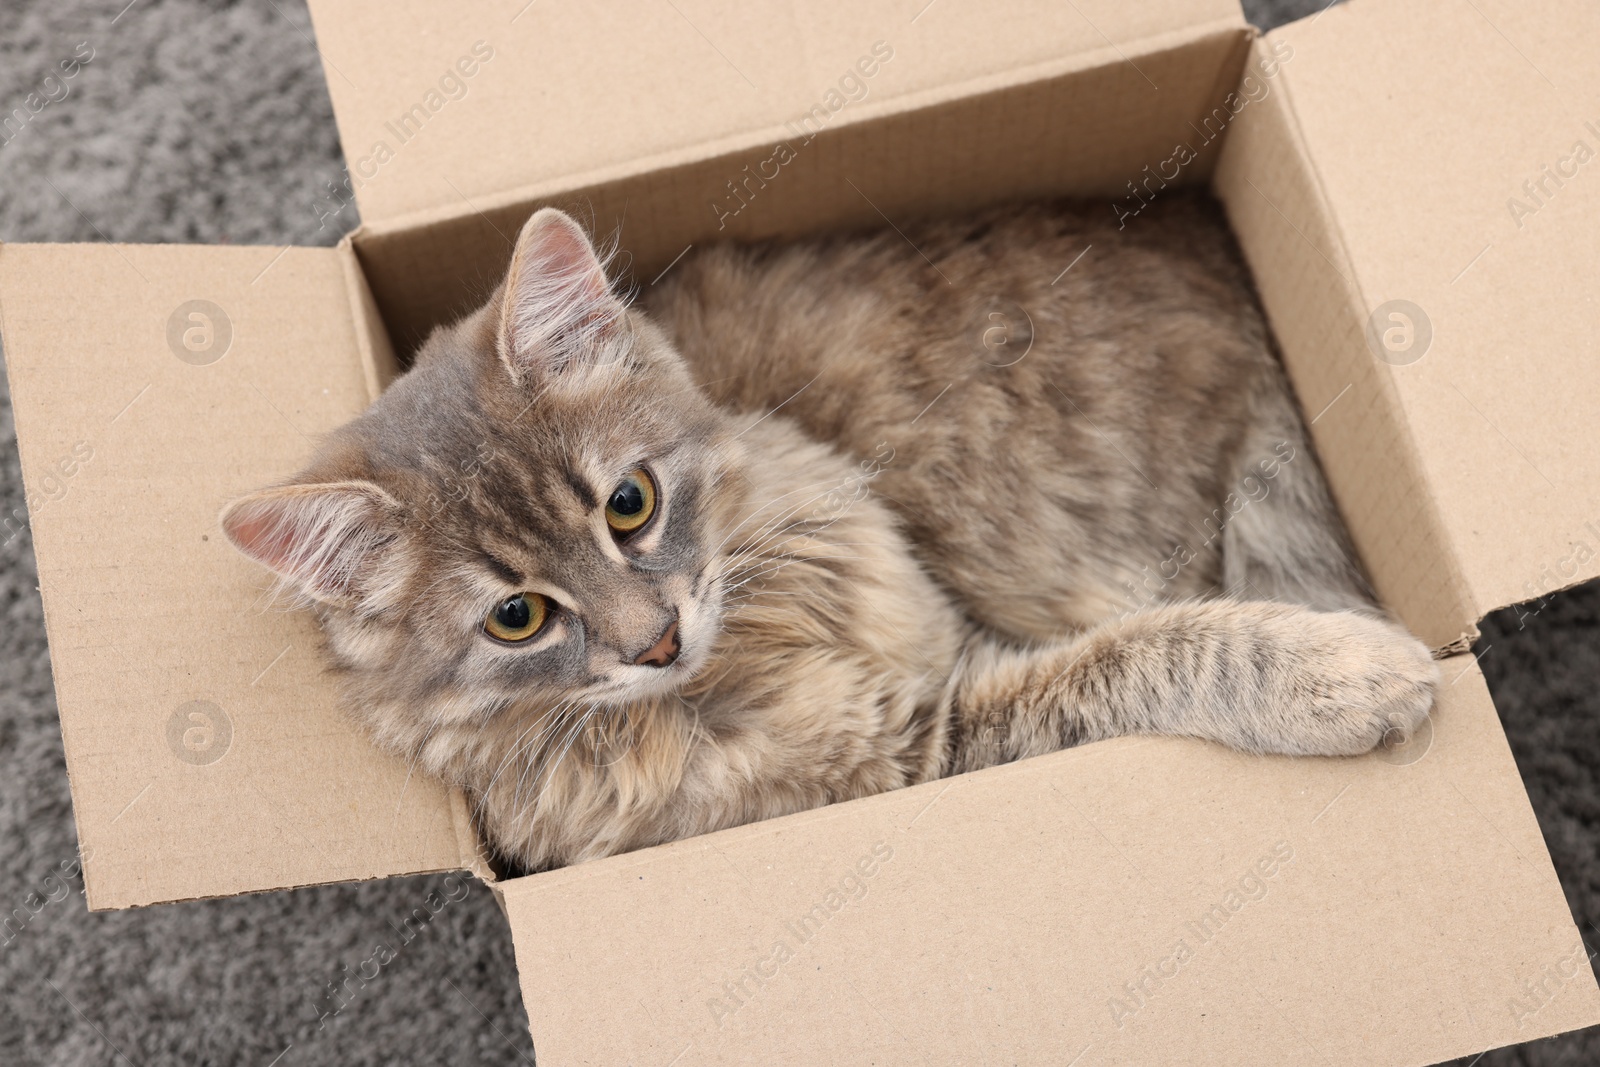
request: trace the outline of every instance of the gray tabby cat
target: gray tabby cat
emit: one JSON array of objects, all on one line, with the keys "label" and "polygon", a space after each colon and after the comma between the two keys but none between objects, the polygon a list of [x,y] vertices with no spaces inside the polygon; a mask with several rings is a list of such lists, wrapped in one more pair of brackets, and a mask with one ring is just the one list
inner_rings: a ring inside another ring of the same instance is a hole
[{"label": "gray tabby cat", "polygon": [[1114,736],[1147,732],[1207,739],[1255,754],[1352,755],[1411,731],[1429,712],[1438,675],[1427,648],[1379,612],[1348,546],[1230,236],[1210,200],[1169,195],[1126,231],[1077,204],[1013,207],[906,230],[761,247],[717,246],[682,262],[632,309],[614,294],[589,238],[567,215],[545,208],[522,229],[505,282],[482,309],[433,333],[410,368],[367,412],[333,434],[294,479],[231,503],[221,521],[234,545],[276,573],[319,614],[348,706],[379,744],[466,791],[493,846],[524,870],[572,863]]}]

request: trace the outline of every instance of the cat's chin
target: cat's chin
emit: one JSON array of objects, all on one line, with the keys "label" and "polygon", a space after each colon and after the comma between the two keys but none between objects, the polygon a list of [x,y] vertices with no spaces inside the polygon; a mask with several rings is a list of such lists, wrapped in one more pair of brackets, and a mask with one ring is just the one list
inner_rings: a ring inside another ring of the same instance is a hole
[{"label": "cat's chin", "polygon": [[692,679],[700,667],[699,657],[684,656],[666,667],[627,667],[594,696],[616,703],[628,703],[670,695],[680,689]]}]

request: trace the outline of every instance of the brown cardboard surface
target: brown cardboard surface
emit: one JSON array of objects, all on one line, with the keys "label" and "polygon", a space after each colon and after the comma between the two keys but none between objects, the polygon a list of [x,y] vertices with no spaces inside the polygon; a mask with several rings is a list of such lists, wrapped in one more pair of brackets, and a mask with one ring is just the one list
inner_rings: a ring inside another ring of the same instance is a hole
[{"label": "brown cardboard surface", "polygon": [[1084,53],[1133,54],[1139,40],[1209,24],[1244,27],[1235,0],[1148,0],[1144,2],[1020,0],[974,5],[937,0],[825,0],[786,4],[725,5],[696,0],[600,7],[520,0],[466,6],[437,0],[409,0],[363,9],[321,1],[311,4],[316,34],[363,219],[387,223],[434,209],[485,209],[504,194],[781,126],[820,102],[880,40],[894,50],[894,59],[864,81],[865,97],[843,111],[968,84]]},{"label": "brown cardboard surface", "polygon": [[1124,739],[502,884],[540,1064],[986,1064],[1425,1064],[1600,1021],[1600,996],[1475,661],[1463,655],[1443,663],[1446,683],[1428,741],[1389,754],[1350,760],[1260,759],[1175,739]]},{"label": "brown cardboard surface", "polygon": [[[1310,409],[1352,379],[1356,388],[1327,415],[1326,439],[1348,439],[1358,455],[1330,446],[1343,503],[1363,493],[1354,474],[1382,484],[1366,492],[1373,509],[1393,508],[1373,535],[1409,541],[1389,586],[1401,604],[1457,600],[1456,618],[1469,623],[1491,610],[1600,575],[1600,451],[1594,439],[1600,402],[1595,332],[1600,313],[1600,121],[1600,8],[1575,0],[1524,6],[1491,0],[1358,1],[1281,29],[1269,37],[1296,50],[1283,75],[1291,118],[1305,150],[1311,204],[1258,214],[1286,248],[1302,242],[1297,284],[1318,280],[1342,289],[1348,301],[1319,347],[1296,354]],[[1431,326],[1432,344],[1382,361],[1367,348],[1368,316],[1395,299],[1410,301]],[[1237,207],[1257,194],[1243,188],[1229,201]],[[1398,413],[1404,430],[1386,425]],[[1453,556],[1458,575],[1440,561]]]},{"label": "brown cardboard surface", "polygon": [[[627,281],[646,287],[691,246],[720,239],[786,236],[904,221],[919,214],[960,211],[1004,200],[1060,195],[1120,195],[1142,167],[1169,156],[1175,141],[1188,139],[1236,81],[1249,35],[1234,19],[1176,31],[1111,50],[1085,51],[967,85],[928,88],[911,95],[867,99],[842,111],[814,136],[781,123],[704,145],[692,145],[503,194],[487,195],[398,221],[368,222],[353,240],[397,347],[406,352],[434,324],[470,309],[503,273],[514,235],[532,210],[550,203],[578,213],[604,240],[615,234]],[[1184,170],[1184,181],[1201,182],[1209,176],[1216,152],[1208,147]],[[905,57],[898,55],[875,76],[880,78]]]},{"label": "brown cardboard surface", "polygon": [[269,607],[262,577],[225,542],[215,521],[226,499],[286,475],[307,457],[315,438],[357,413],[369,401],[339,252],[313,249],[10,245],[0,248],[0,314],[67,759],[90,907],[102,908],[460,866],[463,857],[447,791],[373,749],[334,706],[311,617]]}]

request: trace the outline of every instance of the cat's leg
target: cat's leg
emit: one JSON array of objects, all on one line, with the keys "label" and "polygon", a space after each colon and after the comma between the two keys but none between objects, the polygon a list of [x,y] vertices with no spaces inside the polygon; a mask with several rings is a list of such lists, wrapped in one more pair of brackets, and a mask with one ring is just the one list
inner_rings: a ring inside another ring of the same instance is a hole
[{"label": "cat's leg", "polygon": [[1159,734],[1205,738],[1246,752],[1306,755],[1353,755],[1372,749],[1391,731],[1407,737],[1430,711],[1439,673],[1426,647],[1398,626],[1357,612],[1319,612],[1280,603],[1216,600],[1167,605],[1100,626],[1071,641],[1023,651],[984,643],[969,649],[950,684],[953,743],[951,774],[1118,735]]}]

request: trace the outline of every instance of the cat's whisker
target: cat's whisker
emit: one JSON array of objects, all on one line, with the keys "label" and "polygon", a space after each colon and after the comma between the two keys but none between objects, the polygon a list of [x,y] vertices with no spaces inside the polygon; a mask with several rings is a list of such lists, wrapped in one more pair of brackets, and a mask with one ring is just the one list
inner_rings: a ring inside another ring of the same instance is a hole
[{"label": "cat's whisker", "polygon": [[773,539],[781,536],[785,538],[784,544],[796,537],[820,535],[841,521],[848,508],[844,508],[819,525],[807,526],[806,519],[789,526],[782,525],[788,518],[812,501],[826,497],[832,490],[827,493],[819,493],[787,510],[784,514],[771,522],[764,524],[763,528],[726,554],[730,558],[762,552],[773,544]]},{"label": "cat's whisker", "polygon": [[[830,483],[827,488],[813,493],[798,503],[791,506],[777,519],[764,525],[764,530],[779,526],[811,504],[826,500],[846,482]],[[822,524],[814,529],[825,529],[834,525],[849,508],[841,507]],[[808,520],[802,519],[797,522],[795,526],[804,526]]]},{"label": "cat's whisker", "polygon": [[411,754],[407,760],[407,774],[395,812],[395,818],[398,818],[401,805],[404,799],[406,789],[416,768],[423,761],[426,751],[427,743],[439,724],[436,720],[429,723],[421,738],[412,749]]},{"label": "cat's whisker", "polygon": [[507,766],[522,752],[537,744],[538,738],[524,744],[524,740],[535,730],[542,732],[549,727],[552,722],[558,721],[565,708],[572,703],[572,698],[562,702],[549,712],[534,717],[527,727],[522,730],[510,745],[506,754],[482,792],[487,795]]},{"label": "cat's whisker", "polygon": [[791,562],[822,562],[832,559],[858,559],[863,557],[821,551],[825,546],[809,545],[791,549],[784,547],[797,538],[789,538],[764,551],[737,558],[731,558],[715,577],[725,593],[735,591],[774,565]]},{"label": "cat's whisker", "polygon": [[663,394],[664,397],[678,396],[684,393],[707,389],[709,386],[736,379],[738,375],[727,375],[722,377],[705,381],[691,381],[691,384],[682,389]]},{"label": "cat's whisker", "polygon": [[512,793],[511,810],[520,812],[524,789],[529,780],[530,774],[536,782],[543,771],[538,754],[566,721],[564,711],[576,704],[576,700],[564,702],[562,716],[549,719],[539,735],[524,748],[524,756]]},{"label": "cat's whisker", "polygon": [[807,504],[808,499],[793,509],[773,518],[748,534],[737,546],[724,552],[720,546],[711,554],[720,559],[733,560],[759,553],[762,546],[771,542],[774,538],[793,535],[795,529],[788,523],[793,513]]},{"label": "cat's whisker", "polygon": [[864,560],[871,557],[852,555],[829,554],[827,555],[814,555],[779,557],[771,557],[763,561],[765,568],[730,585],[723,586],[725,594],[742,588],[754,580],[768,576],[794,563],[807,562],[819,562],[845,560]]},{"label": "cat's whisker", "polygon": [[728,558],[735,559],[746,557],[761,557],[774,554],[774,551],[799,538],[815,538],[817,534],[825,532],[826,526],[814,529],[801,529],[794,526],[786,526],[768,533],[759,541],[730,553]]},{"label": "cat's whisker", "polygon": [[[519,755],[529,757],[523,760],[523,768],[514,795],[519,795],[522,781],[530,769],[537,761],[533,754],[545,744],[567,720],[568,713],[582,701],[582,697],[575,695],[563,700],[537,717],[531,725],[521,733],[507,757],[507,761]],[[495,774],[496,779],[503,769],[506,761],[502,761],[502,766]],[[529,732],[537,729],[530,738]]]},{"label": "cat's whisker", "polygon": [[613,709],[603,709],[602,717],[605,721],[607,729],[604,739],[606,747],[614,747],[619,749],[621,754],[602,766],[599,762],[599,745],[594,748],[595,764],[596,770],[605,770],[619,762],[629,754],[635,742],[633,722],[632,716],[627,705],[622,705],[619,709],[627,729],[627,744],[616,744],[610,734],[610,727],[615,722],[610,714]]},{"label": "cat's whisker", "polygon": [[556,774],[584,726],[594,714],[597,704],[591,703],[582,716],[577,718],[568,734],[564,746],[554,762],[549,765],[545,772],[545,785],[534,803],[536,808],[543,803],[544,796],[555,781]]},{"label": "cat's whisker", "polygon": [[[835,483],[830,480],[820,480],[807,484],[768,500],[738,522],[714,549],[710,554],[714,556],[719,554],[730,539],[744,529],[746,524],[767,509],[794,495],[812,490],[815,486],[823,484],[834,486],[841,483]],[[823,492],[815,493],[804,501],[787,509],[777,517],[765,521],[749,537],[758,536],[761,531],[777,523],[781,523],[791,515],[808,504],[827,495],[831,488]],[[730,555],[738,554],[749,539],[729,552]]]},{"label": "cat's whisker", "polygon": [[738,579],[724,585],[724,595],[737,592],[753,582],[776,573],[793,563],[802,562],[812,562],[808,557],[776,557],[760,561],[760,566],[753,570],[742,570],[734,573]]},{"label": "cat's whisker", "polygon": [[744,603],[761,596],[794,596],[811,597],[816,595],[808,591],[794,590],[779,590],[767,588],[761,588],[742,593],[738,596],[726,598],[725,603],[730,604]]},{"label": "cat's whisker", "polygon": [[756,580],[767,576],[795,563],[808,562],[815,562],[825,558],[844,558],[842,557],[818,557],[794,555],[767,557],[758,561],[753,561],[750,566],[731,573],[729,577],[736,579],[724,585],[724,593],[735,592]]},{"label": "cat's whisker", "polygon": [[766,601],[774,597],[798,597],[804,599],[815,599],[815,593],[803,591],[783,591],[762,589],[742,596],[729,606],[727,615],[731,618],[742,617],[744,613],[753,608],[766,607]]},{"label": "cat's whisker", "polygon": [[827,526],[808,529],[803,529],[792,526],[768,532],[761,540],[722,557],[722,563],[726,566],[737,564],[750,560],[757,560],[787,554],[782,547],[798,540],[808,540],[818,549],[829,546],[833,543],[819,536],[826,531]]},{"label": "cat's whisker", "polygon": [[741,437],[769,417],[774,414],[803,393],[823,375],[820,370],[816,375],[787,398],[769,410],[764,414],[748,425],[735,436],[735,438]]}]

